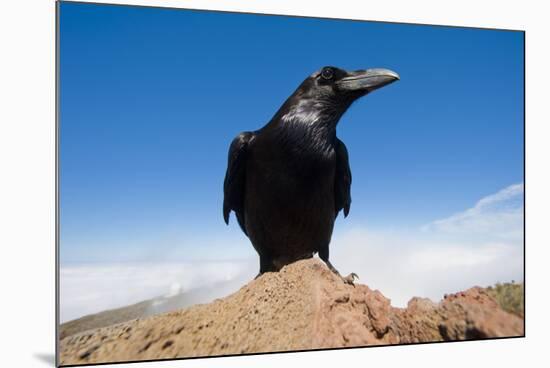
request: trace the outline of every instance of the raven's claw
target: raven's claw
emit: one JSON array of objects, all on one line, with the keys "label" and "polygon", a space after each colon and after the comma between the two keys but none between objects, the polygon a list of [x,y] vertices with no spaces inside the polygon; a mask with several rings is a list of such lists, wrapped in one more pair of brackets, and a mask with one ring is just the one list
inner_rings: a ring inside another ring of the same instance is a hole
[{"label": "raven's claw", "polygon": [[346,277],[342,277],[343,281],[347,284],[355,286],[354,281],[356,280],[354,279],[359,279],[358,275],[357,274],[352,272],[347,276]]}]

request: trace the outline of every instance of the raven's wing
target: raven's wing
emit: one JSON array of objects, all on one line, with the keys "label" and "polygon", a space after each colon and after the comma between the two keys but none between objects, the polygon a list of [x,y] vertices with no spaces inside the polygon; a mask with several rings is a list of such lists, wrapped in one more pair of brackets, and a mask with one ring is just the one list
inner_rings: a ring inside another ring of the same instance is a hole
[{"label": "raven's wing", "polygon": [[226,224],[228,224],[231,210],[235,212],[239,224],[243,232],[247,235],[245,224],[244,207],[244,201],[246,177],[246,164],[248,153],[248,146],[254,137],[254,133],[250,132],[242,132],[232,142],[229,149],[228,158],[228,164],[224,182],[224,191],[223,214]]},{"label": "raven's wing", "polygon": [[347,217],[350,209],[351,201],[351,187],[352,177],[349,162],[347,149],[343,142],[336,138],[336,162],[335,183],[334,187],[335,195],[335,217],[343,208],[344,212],[344,217]]}]

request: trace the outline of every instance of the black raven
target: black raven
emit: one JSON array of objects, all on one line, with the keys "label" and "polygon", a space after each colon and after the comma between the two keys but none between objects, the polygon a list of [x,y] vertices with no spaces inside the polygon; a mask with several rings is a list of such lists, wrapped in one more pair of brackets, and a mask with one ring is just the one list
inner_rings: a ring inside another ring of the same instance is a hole
[{"label": "black raven", "polygon": [[[331,66],[327,66],[309,76],[284,103],[269,122],[257,131],[240,133],[231,143],[228,156],[228,165],[224,182],[223,217],[228,224],[230,211],[234,211],[241,229],[249,238],[260,257],[260,275],[265,272],[279,270],[282,266],[297,260],[311,257],[318,252],[319,256],[334,273],[339,274],[329,261],[329,245],[335,220],[339,212],[343,209],[345,218],[349,213],[351,201],[350,190],[352,180],[346,145],[336,137],[336,126],[341,117],[354,101],[374,90],[389,84],[399,79],[398,73],[385,69],[372,69],[350,72]],[[356,275],[352,273],[343,280],[352,284]]]}]

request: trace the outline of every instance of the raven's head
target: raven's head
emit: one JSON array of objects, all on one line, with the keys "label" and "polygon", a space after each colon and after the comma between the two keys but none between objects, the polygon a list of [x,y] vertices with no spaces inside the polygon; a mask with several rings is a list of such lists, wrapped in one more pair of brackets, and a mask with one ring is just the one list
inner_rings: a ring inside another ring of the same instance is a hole
[{"label": "raven's head", "polygon": [[373,91],[389,84],[399,79],[399,75],[391,70],[378,68],[353,71],[347,71],[331,66],[326,66],[306,78],[294,93],[289,98],[281,108],[276,116],[285,122],[301,122],[312,127],[316,126],[335,127],[341,116],[355,100]]},{"label": "raven's head", "polygon": [[314,73],[305,80],[300,87],[305,95],[308,95],[314,98],[333,100],[339,102],[343,100],[352,101],[399,79],[399,75],[391,70],[378,68],[353,71],[347,71],[331,66],[327,66]]},{"label": "raven's head", "polygon": [[387,69],[368,69],[349,72],[332,66],[327,66],[309,76],[287,100],[274,117],[274,121],[281,121],[285,123],[299,123],[303,126],[316,127],[335,128],[341,117],[355,100],[375,90],[385,86],[399,79],[399,74]]}]

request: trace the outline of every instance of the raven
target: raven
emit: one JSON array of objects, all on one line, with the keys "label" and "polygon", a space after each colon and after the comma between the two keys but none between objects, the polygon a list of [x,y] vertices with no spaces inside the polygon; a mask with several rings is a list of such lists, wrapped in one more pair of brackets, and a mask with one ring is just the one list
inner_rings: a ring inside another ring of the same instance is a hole
[{"label": "raven", "polygon": [[[278,271],[282,266],[300,259],[309,258],[318,253],[320,257],[335,274],[340,275],[329,260],[329,245],[335,220],[340,210],[347,218],[351,203],[350,189],[352,179],[346,146],[336,135],[336,126],[342,116],[355,100],[373,91],[399,79],[398,73],[385,69],[369,69],[350,72],[331,66],[327,66],[307,77],[264,127],[252,132],[242,132],[231,143],[228,155],[228,164],[224,182],[223,218],[228,225],[230,212],[234,211],[240,227],[250,240],[260,257],[260,268],[258,276],[265,272]],[[353,273],[342,279],[351,284],[357,276]]]}]

